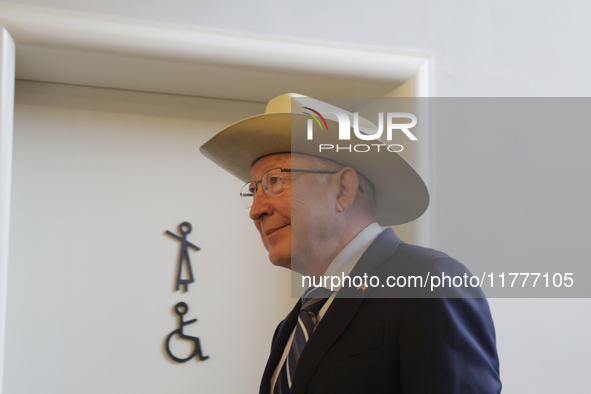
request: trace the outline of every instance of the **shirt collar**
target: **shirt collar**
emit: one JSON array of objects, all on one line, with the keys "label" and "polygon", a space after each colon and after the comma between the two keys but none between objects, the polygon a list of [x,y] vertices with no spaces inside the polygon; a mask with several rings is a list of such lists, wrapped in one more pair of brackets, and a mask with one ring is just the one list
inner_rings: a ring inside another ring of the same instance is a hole
[{"label": "shirt collar", "polygon": [[[365,228],[352,240],[341,251],[333,260],[325,272],[323,276],[336,276],[349,275],[361,256],[369,246],[378,236],[382,231],[381,227],[376,221]],[[337,292],[340,288],[340,287],[333,289]]]}]

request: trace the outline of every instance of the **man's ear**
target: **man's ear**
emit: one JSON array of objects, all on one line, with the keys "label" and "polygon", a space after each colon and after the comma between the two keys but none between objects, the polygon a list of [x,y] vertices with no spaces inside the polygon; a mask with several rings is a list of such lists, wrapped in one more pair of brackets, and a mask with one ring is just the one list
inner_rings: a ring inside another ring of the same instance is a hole
[{"label": "man's ear", "polygon": [[337,188],[336,203],[335,208],[338,213],[345,212],[354,202],[358,190],[359,180],[356,171],[350,167],[345,167],[338,172],[334,177],[335,181],[335,187]]}]

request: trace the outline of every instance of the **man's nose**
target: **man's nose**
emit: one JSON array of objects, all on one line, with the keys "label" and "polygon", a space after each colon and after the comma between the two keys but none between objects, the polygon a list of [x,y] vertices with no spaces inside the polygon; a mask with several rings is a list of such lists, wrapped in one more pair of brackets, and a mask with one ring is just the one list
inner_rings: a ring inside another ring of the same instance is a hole
[{"label": "man's nose", "polygon": [[252,220],[256,220],[260,219],[263,215],[272,213],[272,205],[271,205],[268,197],[260,186],[255,193],[253,197],[253,203],[250,209],[249,215]]}]

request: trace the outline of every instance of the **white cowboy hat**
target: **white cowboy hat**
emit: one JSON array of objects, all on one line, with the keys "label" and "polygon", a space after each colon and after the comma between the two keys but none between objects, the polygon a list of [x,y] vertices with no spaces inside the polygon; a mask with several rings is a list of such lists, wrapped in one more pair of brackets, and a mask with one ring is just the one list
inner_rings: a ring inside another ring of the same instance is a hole
[{"label": "white cowboy hat", "polygon": [[[368,141],[360,139],[352,131],[349,141],[338,141],[339,124],[335,112],[347,114],[352,121],[354,114],[316,99],[296,94],[284,94],[269,101],[265,113],[244,119],[227,127],[201,146],[200,151],[207,157],[224,169],[244,182],[250,181],[250,170],[253,163],[260,157],[278,153],[299,153],[317,156],[334,161],[353,168],[365,176],[374,187],[377,202],[376,219],[382,226],[398,225],[414,220],[422,215],[429,205],[429,193],[422,179],[408,162],[400,155],[387,149],[385,144],[379,140]],[[306,112],[311,108],[324,115],[327,130],[316,131],[310,141],[306,131],[308,120],[312,119]],[[371,149],[367,152],[356,151],[352,149],[319,149],[320,144],[328,144],[344,146],[366,144],[384,144],[380,150]],[[365,134],[374,134],[377,127],[364,118],[359,117],[359,130]]]}]

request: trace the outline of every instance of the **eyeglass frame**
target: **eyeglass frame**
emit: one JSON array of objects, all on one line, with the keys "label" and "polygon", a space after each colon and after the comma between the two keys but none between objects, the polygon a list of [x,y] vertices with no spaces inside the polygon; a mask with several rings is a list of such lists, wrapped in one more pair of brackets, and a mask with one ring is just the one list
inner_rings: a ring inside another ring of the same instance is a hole
[{"label": "eyeglass frame", "polygon": [[[282,183],[283,181],[283,173],[286,172],[322,174],[337,174],[340,170],[336,171],[322,170],[312,170],[300,169],[284,168],[276,167],[268,170],[262,175],[261,180],[255,181],[251,181],[247,182],[242,186],[241,190],[245,188],[245,186],[250,184],[255,183],[255,189],[254,193],[250,193],[250,195],[240,192],[240,195],[242,198],[247,197],[252,197],[254,201],[254,197],[258,191],[258,187],[259,183],[262,184],[262,180],[265,175],[271,171],[279,169],[282,175]],[[358,187],[361,192],[364,192],[360,184]],[[252,207],[252,203],[251,205],[247,207],[245,205],[245,209],[248,209]],[[263,188],[263,192],[269,196],[265,190]],[[283,190],[283,184],[281,190],[279,191]],[[273,195],[278,193],[274,193]]]}]

